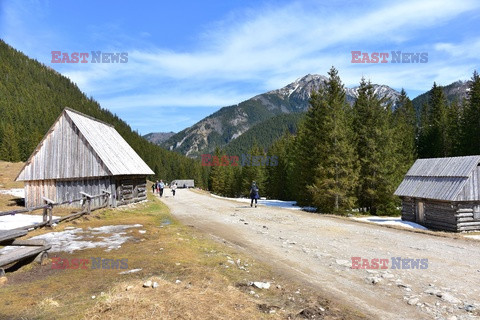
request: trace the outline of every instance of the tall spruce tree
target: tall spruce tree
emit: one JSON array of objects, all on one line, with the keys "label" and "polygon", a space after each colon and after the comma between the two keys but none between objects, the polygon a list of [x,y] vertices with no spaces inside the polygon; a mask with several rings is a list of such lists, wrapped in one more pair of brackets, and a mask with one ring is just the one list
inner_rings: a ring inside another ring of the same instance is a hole
[{"label": "tall spruce tree", "polygon": [[405,90],[402,88],[396,107],[393,113],[394,125],[394,131],[395,129],[394,137],[396,149],[395,153],[398,160],[397,162],[399,167],[397,181],[400,182],[400,181],[413,163],[416,158],[417,151],[416,148],[416,113],[412,103],[406,94]]},{"label": "tall spruce tree", "polygon": [[357,196],[359,206],[372,214],[389,214],[394,212],[395,208],[395,199],[393,195],[397,181],[395,178],[397,177],[396,170],[398,170],[395,144],[393,138],[395,133],[394,128],[391,124],[391,110],[389,106],[385,107],[382,99],[376,96],[371,84],[362,79],[360,84],[358,96],[354,104],[353,112],[354,116],[354,128],[356,139],[356,151],[359,159],[358,163],[360,171],[359,182],[357,188]]},{"label": "tall spruce tree", "polygon": [[477,71],[475,70],[472,77],[468,92],[466,104],[464,110],[463,122],[462,128],[463,132],[461,142],[462,140],[462,153],[466,155],[480,155],[480,77]]},{"label": "tall spruce tree", "polygon": [[9,123],[7,123],[4,128],[2,137],[0,137],[0,159],[13,162],[17,162],[21,160],[21,155],[20,150],[18,144],[18,136],[16,135],[14,127]]},{"label": "tall spruce tree", "polygon": [[329,77],[324,88],[320,88],[319,92],[312,95],[311,106],[303,128],[304,131],[297,141],[301,143],[308,142],[307,146],[302,146],[303,156],[311,161],[309,164],[313,169],[313,183],[307,185],[308,190],[317,209],[322,212],[329,212],[342,213],[352,208],[354,204],[354,190],[357,180],[357,172],[354,167],[356,160],[352,138],[351,124],[347,115],[349,106],[346,102],[344,87],[336,70],[333,66],[328,73]]}]

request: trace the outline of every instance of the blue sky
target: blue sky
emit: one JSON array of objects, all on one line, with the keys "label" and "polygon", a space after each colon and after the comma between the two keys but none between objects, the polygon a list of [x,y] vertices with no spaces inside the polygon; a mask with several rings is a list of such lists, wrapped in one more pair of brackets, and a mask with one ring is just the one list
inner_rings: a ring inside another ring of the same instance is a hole
[{"label": "blue sky", "polygon": [[[224,106],[236,104],[255,95],[284,86],[298,78],[310,73],[325,75],[332,65],[337,68],[346,87],[356,86],[363,76],[375,83],[388,85],[398,90],[404,87],[411,98],[431,88],[434,81],[441,85],[446,85],[458,80],[468,80],[480,64],[480,1],[470,0],[380,1],[254,1],[247,0],[207,1],[62,1],[0,0],[0,37],[12,46],[72,79],[86,95],[99,101],[102,106],[117,114],[142,134],[154,131],[180,131]],[[394,51],[428,53],[428,63],[372,64],[353,64],[351,52],[355,50],[370,53]],[[55,63],[51,63],[52,57],[51,51],[72,52],[128,52],[128,63],[90,63]]]}]

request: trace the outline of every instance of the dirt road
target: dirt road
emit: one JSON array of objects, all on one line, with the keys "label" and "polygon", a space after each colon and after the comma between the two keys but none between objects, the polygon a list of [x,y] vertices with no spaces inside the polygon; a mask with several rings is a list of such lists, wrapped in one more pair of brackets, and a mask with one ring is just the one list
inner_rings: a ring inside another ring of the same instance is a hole
[{"label": "dirt road", "polygon": [[[286,209],[261,206],[252,209],[248,204],[218,198],[188,190],[178,190],[174,199],[167,190],[168,197],[162,198],[179,220],[242,247],[255,257],[268,263],[278,270],[309,283],[329,295],[331,299],[339,299],[378,319],[480,319],[480,242],[472,240],[453,239],[394,229],[332,217]],[[388,259],[388,269],[352,269],[352,257]],[[400,267],[393,270],[392,256],[402,259],[428,259],[426,269]]]}]

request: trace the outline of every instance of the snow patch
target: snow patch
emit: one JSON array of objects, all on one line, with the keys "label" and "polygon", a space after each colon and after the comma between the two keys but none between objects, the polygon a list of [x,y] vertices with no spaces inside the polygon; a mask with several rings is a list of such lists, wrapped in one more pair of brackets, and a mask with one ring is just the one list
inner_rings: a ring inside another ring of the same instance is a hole
[{"label": "snow patch", "polygon": [[425,230],[429,230],[427,228],[423,226],[413,222],[408,221],[404,221],[399,217],[355,217],[354,220],[363,221],[374,223],[378,224],[391,225],[410,228]]},{"label": "snow patch", "polygon": [[[43,222],[43,215],[17,214],[14,215],[0,216],[0,230],[10,230],[28,226],[36,224],[39,224]],[[54,219],[60,218],[56,216],[52,216],[53,220]]]},{"label": "snow patch", "polygon": [[[301,210],[312,209],[310,208],[303,208],[296,205],[296,201],[292,201],[272,200],[266,200],[266,198],[261,198],[258,200],[258,204],[261,204],[266,206],[273,207],[283,208],[295,210]],[[250,198],[232,198],[224,197],[212,194],[212,196],[217,198],[231,200],[239,202],[246,203],[250,204],[251,200]]]},{"label": "snow patch", "polygon": [[21,198],[25,198],[25,193],[23,188],[11,188],[13,189],[8,189],[0,190],[0,194],[11,195],[15,197]]},{"label": "snow patch", "polygon": [[34,237],[30,240],[43,240],[52,246],[49,252],[66,252],[71,253],[75,251],[99,247],[104,248],[106,252],[120,248],[122,244],[132,238],[131,236],[127,236],[125,230],[132,228],[138,228],[144,226],[140,224],[133,225],[115,225],[84,229],[80,228],[76,228],[58,232],[52,232]]}]

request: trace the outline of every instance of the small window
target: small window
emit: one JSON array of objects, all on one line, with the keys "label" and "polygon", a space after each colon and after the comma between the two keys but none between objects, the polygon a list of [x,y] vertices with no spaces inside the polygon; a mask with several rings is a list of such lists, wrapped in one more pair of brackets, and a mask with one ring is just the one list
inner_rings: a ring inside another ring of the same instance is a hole
[{"label": "small window", "polygon": [[474,219],[479,220],[480,220],[480,205],[476,205],[473,207],[473,211]]}]

